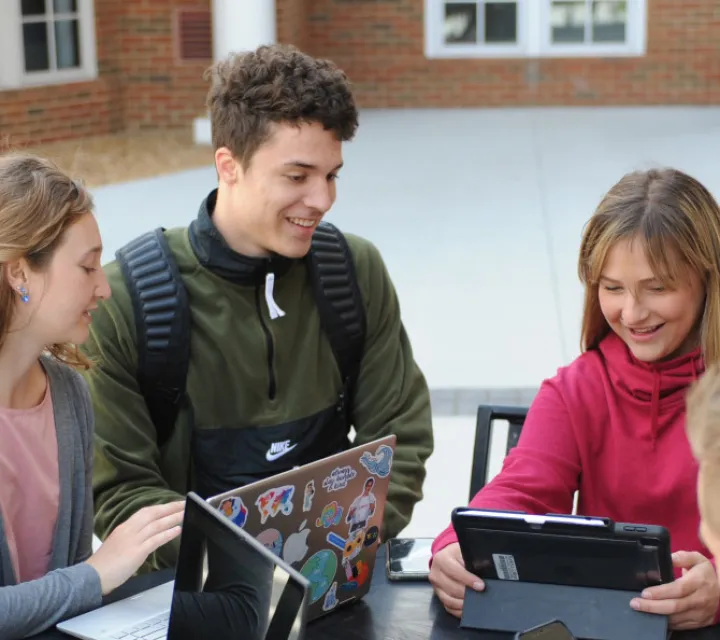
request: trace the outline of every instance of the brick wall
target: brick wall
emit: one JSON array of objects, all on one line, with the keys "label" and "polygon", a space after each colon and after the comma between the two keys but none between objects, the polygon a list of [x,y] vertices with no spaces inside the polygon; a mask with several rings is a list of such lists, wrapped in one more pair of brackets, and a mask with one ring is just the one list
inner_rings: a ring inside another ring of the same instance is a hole
[{"label": "brick wall", "polygon": [[[448,107],[566,105],[720,104],[720,0],[649,0],[648,49],[646,57],[601,59],[429,60],[424,57],[423,26],[424,0],[277,0],[278,40],[295,44],[313,54],[335,60],[351,77],[361,107]],[[211,61],[180,62],[175,55],[174,16],[179,7],[210,7],[212,0],[95,0],[99,78],[93,82],[0,92],[0,138],[9,136],[12,144],[149,128],[190,127],[192,119],[203,112],[207,84],[201,76]]]},{"label": "brick wall", "polygon": [[96,37],[99,75],[95,81],[0,92],[0,138],[12,146],[128,130],[182,127],[189,128],[193,118],[202,112],[207,85],[202,76],[212,60],[181,62],[176,55],[174,24],[176,10],[181,7],[199,7],[209,9],[211,0],[96,0]]},{"label": "brick wall", "polygon": [[117,16],[121,10],[123,0],[98,0],[96,8],[97,51],[100,74],[94,81],[15,90],[0,90],[0,144],[15,147],[42,140],[56,140],[108,133],[119,128],[122,124],[117,99],[117,61],[120,53],[117,47]]},{"label": "brick wall", "polygon": [[47,140],[56,140],[108,133],[111,129],[107,86],[103,80],[91,82],[29,89],[18,91],[0,91],[0,151],[7,146],[17,148],[34,141]]},{"label": "brick wall", "polygon": [[593,59],[517,59],[427,60],[424,55],[424,0],[313,0],[308,17],[307,39],[310,53],[334,59],[353,80],[359,103],[366,107],[450,107],[564,105],[715,104],[720,103],[720,0],[648,0],[648,48],[646,56],[639,58]]},{"label": "brick wall", "polygon": [[199,7],[209,9],[211,0],[124,0],[124,12],[119,22],[121,56],[120,60],[123,118],[124,127],[129,129],[187,127],[202,109],[207,87],[202,75],[213,60],[182,62],[177,59],[174,32],[174,22],[177,10],[183,7]]},{"label": "brick wall", "polygon": [[307,45],[308,18],[307,13],[307,6],[315,0],[276,0],[277,20],[277,37],[279,42],[295,45],[303,51]]}]

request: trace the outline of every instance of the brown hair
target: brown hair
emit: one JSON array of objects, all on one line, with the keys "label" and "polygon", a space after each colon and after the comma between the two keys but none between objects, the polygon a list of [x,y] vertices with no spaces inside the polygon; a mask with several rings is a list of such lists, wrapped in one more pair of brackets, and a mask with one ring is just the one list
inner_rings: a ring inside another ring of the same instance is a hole
[{"label": "brown hair", "polygon": [[[62,243],[66,230],[82,216],[92,211],[93,204],[91,196],[80,184],[66,175],[51,161],[27,154],[9,154],[0,158],[0,349],[9,331],[17,303],[17,295],[7,279],[6,264],[22,258],[26,259],[32,269],[40,272],[46,269],[57,247]],[[64,344],[47,345],[48,352],[56,359],[72,366],[87,368],[91,362],[81,353],[76,345]]]},{"label": "brown hair", "polygon": [[709,367],[705,374],[691,388],[687,396],[687,405],[686,430],[693,453],[700,466],[700,476],[699,481],[703,483],[702,499],[699,505],[702,518],[716,535],[720,535],[720,506],[715,499],[720,492],[720,366],[716,363]]},{"label": "brown hair", "polygon": [[603,198],[584,230],[579,257],[578,269],[581,282],[586,286],[581,336],[582,351],[595,348],[610,330],[601,310],[598,297],[599,280],[609,251],[618,241],[638,239],[643,243],[648,261],[656,277],[671,289],[683,281],[689,271],[698,274],[706,293],[705,306],[701,322],[700,335],[703,354],[708,364],[720,361],[720,210],[716,201],[706,188],[695,179],[675,169],[658,169],[626,174]]},{"label": "brown hair", "polygon": [[225,146],[247,169],[255,152],[271,135],[270,123],[286,123],[297,125],[304,123],[319,123],[327,130],[332,130],[340,141],[352,140],[358,125],[358,114],[346,75],[328,60],[316,59],[290,45],[260,46],[256,51],[234,54],[214,65],[206,73],[206,78],[212,78],[212,85],[207,97],[214,150]]}]

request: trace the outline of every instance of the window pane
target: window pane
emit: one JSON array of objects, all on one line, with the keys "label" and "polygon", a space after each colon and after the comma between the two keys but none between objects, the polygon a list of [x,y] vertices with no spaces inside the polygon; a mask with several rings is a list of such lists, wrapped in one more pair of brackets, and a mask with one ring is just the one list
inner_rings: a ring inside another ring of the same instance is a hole
[{"label": "window pane", "polygon": [[29,23],[23,24],[23,34],[25,65],[25,71],[40,71],[49,69],[49,59],[47,25],[46,21],[37,23]]},{"label": "window pane", "polygon": [[446,44],[465,43],[477,43],[477,3],[445,3],[444,40]]},{"label": "window pane", "polygon": [[593,4],[592,39],[595,42],[609,42],[614,43],[626,41],[627,10],[627,2],[614,0],[595,0]]},{"label": "window pane", "polygon": [[578,0],[567,2],[553,1],[551,9],[551,42],[556,44],[563,43],[583,43],[585,40],[585,27],[588,19],[587,10],[587,5],[585,0]]},{"label": "window pane", "polygon": [[517,2],[485,2],[484,9],[485,42],[492,43],[516,43],[517,39]]},{"label": "window pane", "polygon": [[45,0],[21,0],[21,15],[26,16],[41,15],[45,14]]},{"label": "window pane", "polygon": [[69,13],[77,11],[77,4],[76,0],[54,0],[54,13]]},{"label": "window pane", "polygon": [[55,22],[55,37],[56,43],[57,65],[58,69],[76,68],[80,66],[79,45],[79,33],[77,20],[64,20]]}]

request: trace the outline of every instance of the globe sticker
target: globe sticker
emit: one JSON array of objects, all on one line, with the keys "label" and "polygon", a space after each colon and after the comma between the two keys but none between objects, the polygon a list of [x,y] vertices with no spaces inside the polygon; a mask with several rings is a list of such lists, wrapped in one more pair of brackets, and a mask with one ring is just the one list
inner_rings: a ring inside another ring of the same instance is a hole
[{"label": "globe sticker", "polygon": [[300,572],[310,583],[311,587],[310,596],[311,600],[311,604],[320,599],[328,590],[331,584],[334,580],[338,564],[336,555],[330,549],[324,549],[311,556],[305,563]]}]

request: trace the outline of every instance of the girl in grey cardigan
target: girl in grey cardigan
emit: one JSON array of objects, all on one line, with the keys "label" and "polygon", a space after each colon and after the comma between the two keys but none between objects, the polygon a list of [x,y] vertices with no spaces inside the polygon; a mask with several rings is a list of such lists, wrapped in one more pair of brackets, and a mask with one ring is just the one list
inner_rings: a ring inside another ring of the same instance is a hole
[{"label": "girl in grey cardigan", "polygon": [[146,508],[115,529],[96,553],[92,553],[93,500],[91,487],[93,456],[93,415],[84,379],[72,368],[90,366],[75,346],[86,340],[92,311],[99,300],[109,296],[109,287],[100,264],[101,244],[89,194],[49,162],[30,155],[13,155],[0,158],[0,639],[11,640],[36,634],[60,621],[100,605],[102,596],[126,581],[155,549],[178,535],[183,513],[183,502]]}]

